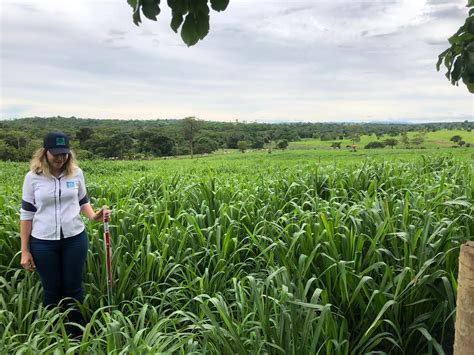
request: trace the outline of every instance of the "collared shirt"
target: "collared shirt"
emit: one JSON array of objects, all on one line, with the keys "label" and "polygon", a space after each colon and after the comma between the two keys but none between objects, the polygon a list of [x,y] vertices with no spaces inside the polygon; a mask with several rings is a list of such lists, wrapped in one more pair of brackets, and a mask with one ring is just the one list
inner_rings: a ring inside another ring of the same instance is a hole
[{"label": "collared shirt", "polygon": [[57,178],[53,176],[49,177],[37,174],[31,171],[26,174],[23,186],[22,205],[20,212],[20,220],[32,220],[32,228],[31,235],[37,239],[50,240],[57,240],[74,236],[80,233],[84,230],[84,223],[80,215],[81,206],[88,202],[87,193],[82,170],[78,167],[71,176],[65,176],[61,175]]}]

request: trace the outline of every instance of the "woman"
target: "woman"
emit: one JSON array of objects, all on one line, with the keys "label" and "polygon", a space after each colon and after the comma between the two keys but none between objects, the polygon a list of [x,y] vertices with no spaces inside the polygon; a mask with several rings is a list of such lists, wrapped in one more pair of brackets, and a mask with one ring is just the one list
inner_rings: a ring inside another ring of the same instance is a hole
[{"label": "woman", "polygon": [[[82,278],[87,253],[88,243],[84,223],[80,216],[80,212],[91,221],[101,221],[105,212],[108,217],[110,211],[102,209],[95,213],[88,200],[86,188],[82,171],[76,164],[73,153],[69,148],[69,138],[63,132],[50,132],[44,138],[43,147],[37,150],[30,163],[30,170],[26,175],[23,186],[22,205],[20,216],[21,256],[21,266],[31,272],[37,270],[39,274],[44,290],[43,305],[48,306],[57,305],[62,298],[71,298],[83,302]],[[71,313],[70,320],[76,322],[81,322],[80,314],[76,311]]]}]

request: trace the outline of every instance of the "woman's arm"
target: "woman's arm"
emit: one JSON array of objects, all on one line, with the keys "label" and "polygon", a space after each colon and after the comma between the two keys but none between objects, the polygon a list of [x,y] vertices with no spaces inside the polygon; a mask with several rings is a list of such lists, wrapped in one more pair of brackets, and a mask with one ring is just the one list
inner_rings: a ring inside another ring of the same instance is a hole
[{"label": "woman's arm", "polygon": [[29,242],[32,226],[32,220],[20,220],[20,227],[21,249],[21,266],[28,271],[34,271],[36,267],[32,256],[29,249]]}]

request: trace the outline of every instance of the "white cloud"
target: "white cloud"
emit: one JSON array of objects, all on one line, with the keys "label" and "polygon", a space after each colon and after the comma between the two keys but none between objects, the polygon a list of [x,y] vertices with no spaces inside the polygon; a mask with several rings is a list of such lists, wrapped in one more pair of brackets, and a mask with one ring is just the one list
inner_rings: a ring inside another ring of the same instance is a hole
[{"label": "white cloud", "polygon": [[83,117],[126,118],[178,118],[191,115],[214,120],[330,120],[425,119],[459,118],[473,115],[473,98],[464,87],[452,87],[442,74],[435,71],[436,56],[448,45],[446,40],[463,23],[466,13],[465,0],[442,1],[438,0],[359,1],[339,0],[316,1],[231,0],[229,8],[221,13],[211,12],[211,31],[204,41],[189,49],[169,27],[169,11],[164,2],[158,22],[145,21],[139,28],[131,21],[131,9],[125,1],[103,0],[85,0],[65,3],[61,1],[6,0],[1,3],[1,106],[0,117],[61,115]]}]

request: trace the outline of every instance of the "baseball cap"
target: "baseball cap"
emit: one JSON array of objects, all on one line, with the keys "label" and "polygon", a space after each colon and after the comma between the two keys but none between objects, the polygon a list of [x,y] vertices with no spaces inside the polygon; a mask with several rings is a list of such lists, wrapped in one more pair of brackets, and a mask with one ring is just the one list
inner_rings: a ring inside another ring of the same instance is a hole
[{"label": "baseball cap", "polygon": [[70,153],[69,144],[69,137],[61,132],[48,132],[44,138],[44,142],[43,147],[49,151],[54,155],[65,154]]}]

